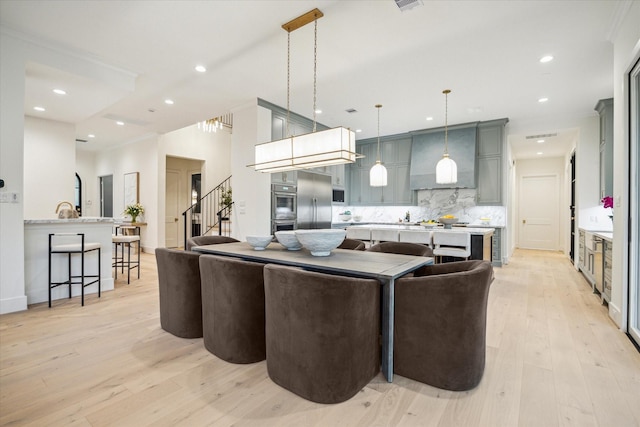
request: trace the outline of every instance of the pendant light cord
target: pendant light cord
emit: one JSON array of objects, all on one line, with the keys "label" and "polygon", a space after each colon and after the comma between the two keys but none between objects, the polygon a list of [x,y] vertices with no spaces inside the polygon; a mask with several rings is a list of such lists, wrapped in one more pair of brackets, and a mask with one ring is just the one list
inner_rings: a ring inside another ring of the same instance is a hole
[{"label": "pendant light cord", "polygon": [[317,93],[317,18],[314,22],[314,71],[313,94],[313,132],[316,132],[316,113],[317,107],[316,109]]},{"label": "pendant light cord", "polygon": [[445,149],[444,154],[448,156],[448,95],[451,91],[447,89],[442,92],[445,94]]},{"label": "pendant light cord", "polygon": [[377,136],[378,134],[377,143],[377,161],[379,164],[380,160],[380,108],[383,106],[380,104],[378,104],[374,107],[376,107],[378,111],[377,126]]},{"label": "pendant light cord", "polygon": [[289,137],[291,136],[290,129],[290,32],[288,32],[287,56],[287,108],[286,131],[286,136]]}]

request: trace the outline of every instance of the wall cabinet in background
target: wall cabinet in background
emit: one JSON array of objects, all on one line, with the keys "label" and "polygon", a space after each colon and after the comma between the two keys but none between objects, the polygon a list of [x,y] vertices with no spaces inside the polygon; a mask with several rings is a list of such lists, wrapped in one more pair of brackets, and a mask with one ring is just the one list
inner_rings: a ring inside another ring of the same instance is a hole
[{"label": "wall cabinet in background", "polygon": [[503,160],[503,149],[505,142],[505,126],[508,120],[506,119],[484,122],[478,124],[478,142],[477,165],[478,176],[477,183],[477,205],[502,205]]},{"label": "wall cabinet in background", "polygon": [[599,149],[600,155],[599,161],[600,183],[599,196],[601,200],[605,196],[613,196],[613,98],[599,100],[594,109],[598,112],[600,119],[600,124],[599,137],[600,145]]},{"label": "wall cabinet in background", "polygon": [[359,142],[355,151],[365,156],[345,167],[346,174],[348,178],[348,199],[350,205],[411,205],[415,203],[415,194],[409,187],[409,175],[411,151],[411,136],[404,135],[400,137],[391,137],[381,138],[380,153],[382,164],[386,167],[388,175],[388,183],[386,187],[370,187],[369,182],[369,171],[376,161],[377,157],[377,139],[373,138]]}]

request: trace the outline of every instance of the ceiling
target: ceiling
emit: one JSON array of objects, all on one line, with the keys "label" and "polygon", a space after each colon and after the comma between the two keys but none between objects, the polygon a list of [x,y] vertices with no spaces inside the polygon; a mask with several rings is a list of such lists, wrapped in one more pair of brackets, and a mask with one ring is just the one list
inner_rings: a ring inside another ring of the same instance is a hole
[{"label": "ceiling", "polygon": [[[268,1],[46,1],[1,0],[0,7],[2,32],[94,65],[93,73],[79,67],[63,70],[44,63],[28,63],[26,70],[25,114],[75,124],[77,139],[89,141],[78,145],[83,149],[98,150],[178,129],[240,108],[258,97],[286,108],[287,102],[287,33],[280,26],[317,6],[325,15],[318,21],[317,92],[318,121],[326,125],[361,129],[358,139],[377,136],[377,103],[384,104],[380,114],[380,134],[387,135],[445,125],[444,89],[452,89],[448,102],[448,124],[509,118],[509,139],[515,158],[564,155],[577,136],[579,121],[596,114],[593,108],[598,100],[613,96],[613,38],[627,1],[428,1],[410,10],[400,11],[393,0],[359,1]],[[313,23],[291,33],[291,110],[308,117],[313,117]],[[538,62],[543,55],[553,55],[554,60],[545,64]],[[553,135],[540,144],[533,135]],[[207,67],[205,74],[193,70],[198,63]],[[67,95],[54,95],[53,88],[63,88]],[[46,112],[33,111],[33,106],[44,106]],[[110,72],[119,78],[104,78]]]}]

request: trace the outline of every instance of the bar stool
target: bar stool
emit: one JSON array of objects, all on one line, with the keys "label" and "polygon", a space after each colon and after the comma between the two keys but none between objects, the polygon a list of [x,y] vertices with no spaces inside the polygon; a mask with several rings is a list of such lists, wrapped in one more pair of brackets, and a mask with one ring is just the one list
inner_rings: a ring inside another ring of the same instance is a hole
[{"label": "bar stool", "polygon": [[[69,285],[69,298],[72,298],[72,284],[81,284],[81,303],[84,307],[84,288],[98,282],[98,297],[101,297],[101,280],[100,276],[101,264],[101,247],[100,243],[93,242],[89,243],[85,242],[85,233],[49,233],[48,274],[49,283],[48,290],[48,303],[51,308],[51,289],[63,285]],[[52,254],[67,254],[68,260],[68,277],[66,281],[56,282],[52,281]],[[95,275],[89,275],[85,274],[85,253],[89,252],[98,250],[98,273]],[[80,253],[81,263],[80,275],[73,275],[71,268],[71,255]],[[67,242],[72,241],[74,237],[80,237],[80,243],[62,243],[54,244],[53,237],[59,237]],[[88,278],[97,278],[89,282],[84,282]]]},{"label": "bar stool", "polygon": [[443,257],[454,257],[468,259],[471,254],[471,236],[469,232],[447,231],[434,231],[432,235],[434,247],[433,254],[441,264],[443,261]]},{"label": "bar stool", "polygon": [[[119,266],[122,274],[126,265],[127,271],[127,283],[130,284],[130,270],[137,267],[137,278],[140,278],[140,235],[112,235],[112,241],[114,245],[114,255],[112,267],[115,267],[115,278],[116,280]],[[131,245],[136,242],[137,249],[137,258],[132,261],[131,258]],[[127,260],[124,259],[125,251],[125,246],[127,250]],[[120,256],[119,253],[119,248],[120,250]]]}]

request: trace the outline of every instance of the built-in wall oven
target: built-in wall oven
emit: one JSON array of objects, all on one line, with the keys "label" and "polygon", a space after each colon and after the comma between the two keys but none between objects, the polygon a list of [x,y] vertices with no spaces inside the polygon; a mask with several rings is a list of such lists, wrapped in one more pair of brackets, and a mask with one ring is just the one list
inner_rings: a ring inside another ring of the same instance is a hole
[{"label": "built-in wall oven", "polygon": [[297,197],[296,186],[292,185],[276,184],[272,184],[272,198],[271,205],[272,209],[271,216],[272,233],[282,230],[292,230],[296,229],[297,213]]}]

